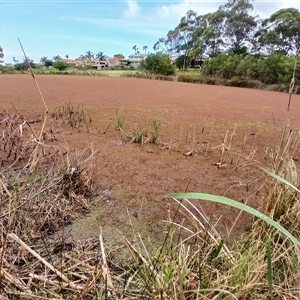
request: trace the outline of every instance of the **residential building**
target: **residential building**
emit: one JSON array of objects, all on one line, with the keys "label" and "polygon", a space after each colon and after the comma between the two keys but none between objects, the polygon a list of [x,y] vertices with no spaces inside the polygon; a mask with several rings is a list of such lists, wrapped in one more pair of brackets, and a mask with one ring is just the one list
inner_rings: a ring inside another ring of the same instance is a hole
[{"label": "residential building", "polygon": [[80,57],[73,59],[61,58],[60,61],[62,61],[68,64],[68,66],[73,67],[84,66],[85,64],[84,60],[81,58]]},{"label": "residential building", "polygon": [[115,57],[106,57],[106,59],[104,60],[97,59],[93,61],[92,66],[92,68],[97,69],[101,69],[109,67],[118,67],[120,65],[120,61],[119,58]]},{"label": "residential building", "polygon": [[142,60],[146,58],[147,56],[148,55],[137,53],[135,54],[131,54],[133,55],[128,56],[128,59],[121,59],[120,61],[122,65],[135,68],[136,69],[138,69]]},{"label": "residential building", "polygon": [[200,56],[202,57],[198,57],[194,59],[192,59],[190,63],[192,68],[201,68],[201,66],[202,66],[204,62],[209,60],[209,57],[207,56]]}]

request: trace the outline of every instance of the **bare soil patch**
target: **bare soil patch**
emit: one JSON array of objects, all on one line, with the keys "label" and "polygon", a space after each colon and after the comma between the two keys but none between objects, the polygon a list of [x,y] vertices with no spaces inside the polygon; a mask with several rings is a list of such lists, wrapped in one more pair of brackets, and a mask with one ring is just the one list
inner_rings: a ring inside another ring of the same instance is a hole
[{"label": "bare soil patch", "polygon": [[[37,79],[51,114],[71,106],[75,109],[82,106],[86,118],[89,124],[88,129],[83,125],[73,130],[67,125],[58,126],[57,121],[52,118],[47,125],[46,133],[52,131],[56,133],[55,139],[48,144],[75,149],[79,147],[92,147],[97,151],[95,189],[98,195],[93,211],[83,220],[79,220],[73,227],[75,236],[79,239],[98,235],[100,225],[104,226],[104,235],[111,241],[120,234],[127,234],[132,231],[132,226],[138,231],[159,238],[161,231],[161,221],[168,218],[170,205],[175,206],[165,195],[174,192],[205,192],[227,196],[255,207],[259,206],[263,192],[260,188],[263,178],[258,166],[270,166],[270,158],[267,154],[267,149],[277,147],[280,136],[280,132],[285,116],[288,98],[288,94],[237,88],[199,85],[128,78],[77,76],[54,76],[40,75]],[[0,75],[0,109],[16,110],[24,115],[27,120],[37,120],[43,112],[43,105],[32,79],[29,75]],[[239,212],[221,205],[202,202],[201,205],[212,221],[218,220],[218,226],[225,233],[233,224]],[[150,123],[154,121],[159,121],[161,125],[158,134],[158,138],[155,144],[141,144],[124,142],[124,138],[136,131],[145,131],[145,141],[150,133]],[[300,96],[294,95],[291,107],[291,126],[297,130],[299,124]],[[242,214],[236,224],[235,234],[239,234],[245,230],[251,220],[246,214]],[[116,130],[116,113],[123,122],[123,133]],[[295,162],[298,167],[299,153],[295,152]],[[1,159],[5,162],[5,158],[2,154]]]}]

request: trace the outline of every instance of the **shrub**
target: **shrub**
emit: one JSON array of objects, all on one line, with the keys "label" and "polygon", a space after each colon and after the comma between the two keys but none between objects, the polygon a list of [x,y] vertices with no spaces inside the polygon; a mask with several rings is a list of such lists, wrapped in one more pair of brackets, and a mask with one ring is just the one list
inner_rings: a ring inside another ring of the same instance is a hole
[{"label": "shrub", "polygon": [[261,57],[258,61],[257,65],[258,71],[258,79],[265,83],[270,84],[280,83],[279,82],[280,77],[283,77],[285,72],[284,73],[283,61],[285,58],[283,54],[279,54],[279,53],[274,52],[272,53],[266,57]]},{"label": "shrub", "polygon": [[145,60],[141,62],[141,64],[140,68],[145,71],[154,74],[168,75],[172,75],[175,73],[175,69],[167,55],[161,53],[157,53],[155,54],[151,54],[145,58]]},{"label": "shrub", "polygon": [[[19,71],[26,70],[28,69],[28,64],[25,60],[24,62],[16,64],[15,65],[15,69]],[[32,62],[30,62],[31,69],[32,68],[36,68],[36,65]]]},{"label": "shrub", "polygon": [[223,77],[221,73],[222,68],[225,66],[228,56],[224,54],[221,54],[217,56],[212,58],[204,64],[203,65],[201,69],[201,71],[203,75],[218,76]]},{"label": "shrub", "polygon": [[16,71],[14,67],[0,67],[0,75],[1,73],[4,74],[12,74],[16,72],[14,71]]},{"label": "shrub", "polygon": [[237,67],[236,73],[237,76],[249,78],[254,79],[258,78],[258,72],[257,65],[258,57],[253,55],[248,54],[242,59]]},{"label": "shrub", "polygon": [[237,75],[237,69],[240,63],[243,59],[243,57],[239,55],[235,54],[227,57],[226,62],[224,59],[224,63],[220,71],[221,73],[221,77],[228,79],[230,79],[235,76]]},{"label": "shrub", "polygon": [[53,67],[61,71],[66,69],[67,67],[68,69],[68,64],[63,61],[58,61],[53,63]]},{"label": "shrub", "polygon": [[52,61],[48,59],[44,62],[45,67],[49,67],[53,65],[53,61]]}]

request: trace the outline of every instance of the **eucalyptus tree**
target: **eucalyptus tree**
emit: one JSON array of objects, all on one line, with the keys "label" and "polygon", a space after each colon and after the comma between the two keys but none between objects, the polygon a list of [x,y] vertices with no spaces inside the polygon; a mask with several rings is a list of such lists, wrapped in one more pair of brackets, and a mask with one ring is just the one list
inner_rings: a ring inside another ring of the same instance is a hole
[{"label": "eucalyptus tree", "polygon": [[225,44],[231,48],[234,52],[238,52],[244,47],[251,44],[254,34],[256,28],[258,24],[258,16],[253,16],[253,6],[249,0],[229,0],[227,3],[219,7],[220,13],[223,18],[224,29],[223,34]]},{"label": "eucalyptus tree", "polygon": [[206,14],[206,15],[202,16],[201,29],[201,36],[206,46],[206,52],[210,57],[214,57],[219,54],[225,45],[225,42],[223,37],[224,31],[224,26],[225,12],[219,8],[216,12]]},{"label": "eucalyptus tree", "polygon": [[153,50],[161,52],[169,55],[174,54],[174,52],[175,46],[174,48],[175,42],[175,34],[174,30],[169,30],[165,37],[161,37],[155,44],[154,43]]},{"label": "eucalyptus tree", "polygon": [[[194,44],[189,54],[189,58],[191,59],[195,59],[199,58],[200,60],[201,61],[206,51],[207,47],[203,39],[199,38]],[[200,62],[199,64],[199,70],[200,68]],[[176,65],[178,66],[177,63]]]},{"label": "eucalyptus tree", "polygon": [[285,54],[292,53],[299,53],[300,47],[300,42],[299,38],[300,32],[300,13],[298,9],[294,8],[288,8],[284,9],[281,9],[274,13],[268,18],[263,21],[260,29],[256,35],[260,48],[261,49],[268,53],[274,50],[281,52]]},{"label": "eucalyptus tree", "polygon": [[184,59],[183,68],[186,69],[187,67],[187,60],[190,53],[193,48],[195,43],[197,40],[199,34],[198,30],[197,30],[199,26],[198,21],[198,16],[196,12],[190,9],[186,14],[186,15],[182,17],[178,25],[174,29],[169,31],[166,37],[160,38],[155,44],[153,48],[155,51],[162,50],[166,53],[170,55],[176,53],[182,55]]},{"label": "eucalyptus tree", "polygon": [[201,31],[198,30],[199,26],[199,19],[197,14],[194,10],[189,10],[186,15],[182,17],[179,24],[175,29],[175,36],[176,40],[175,47],[176,52],[184,55],[184,61],[183,68],[186,69],[187,67],[187,61],[191,51],[194,47],[196,42],[199,38]]}]

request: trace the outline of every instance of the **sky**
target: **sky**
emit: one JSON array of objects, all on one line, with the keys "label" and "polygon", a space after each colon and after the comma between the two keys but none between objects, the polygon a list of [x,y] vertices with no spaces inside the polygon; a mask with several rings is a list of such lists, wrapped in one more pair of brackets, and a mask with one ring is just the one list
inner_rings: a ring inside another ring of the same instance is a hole
[{"label": "sky", "polygon": [[[111,57],[115,54],[121,53],[126,57],[134,53],[133,46],[136,45],[141,53],[144,53],[143,46],[148,46],[147,52],[154,52],[153,46],[159,38],[165,36],[168,31],[175,28],[179,23],[180,19],[190,9],[195,10],[199,15],[216,11],[218,7],[228,1],[204,0],[179,0],[175,1],[141,0],[113,0],[109,1],[99,0],[90,1],[66,0],[54,0],[50,1],[42,0],[31,1],[13,0],[6,1],[0,0],[0,43],[4,51],[4,63],[11,63],[14,57],[19,61],[23,61],[24,56],[18,41],[19,38],[28,57],[38,63],[41,57],[46,56],[52,59],[55,54],[64,57],[75,58],[89,51],[96,53],[100,51]],[[257,0],[252,2],[255,12],[262,18],[268,17],[274,12],[282,8],[294,7],[300,9],[300,0],[288,1],[265,1]]]}]

